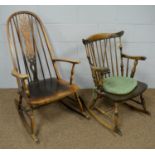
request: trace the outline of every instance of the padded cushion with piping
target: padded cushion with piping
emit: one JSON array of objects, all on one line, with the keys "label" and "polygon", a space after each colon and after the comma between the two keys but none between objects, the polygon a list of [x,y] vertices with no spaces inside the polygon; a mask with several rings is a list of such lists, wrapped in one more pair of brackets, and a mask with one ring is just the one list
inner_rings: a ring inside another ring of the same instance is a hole
[{"label": "padded cushion with piping", "polygon": [[137,81],[135,79],[127,77],[123,77],[119,76],[118,77],[114,76],[115,77],[111,77],[104,79],[103,87],[104,91],[112,94],[123,95],[128,94],[135,89],[137,85]]}]

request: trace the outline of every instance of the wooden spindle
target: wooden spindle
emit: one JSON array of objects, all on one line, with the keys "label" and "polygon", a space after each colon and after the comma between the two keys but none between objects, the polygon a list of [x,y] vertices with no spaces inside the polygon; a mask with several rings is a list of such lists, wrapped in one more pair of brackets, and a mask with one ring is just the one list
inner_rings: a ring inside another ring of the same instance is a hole
[{"label": "wooden spindle", "polygon": [[20,64],[19,63],[19,59],[17,51],[17,49],[15,41],[15,36],[13,28],[12,21],[10,21],[11,28],[12,34],[12,36],[13,40],[12,38],[13,42],[15,51],[16,58],[17,60],[18,70],[19,68],[19,73],[21,73]]},{"label": "wooden spindle", "polygon": [[98,58],[98,62],[100,68],[101,66],[100,57],[98,48],[97,41],[95,42],[96,48]]},{"label": "wooden spindle", "polygon": [[137,65],[138,65],[138,60],[134,60],[133,68],[132,69],[130,77],[133,78],[135,74]]},{"label": "wooden spindle", "polygon": [[116,64],[116,69],[117,77],[119,74],[118,67],[118,63],[117,52],[116,39],[115,37],[114,39],[115,51]]},{"label": "wooden spindle", "polygon": [[[24,50],[21,39],[20,34],[18,20],[16,15],[14,20],[14,17],[13,20],[17,34],[17,36],[20,46],[23,59],[25,65],[25,69],[26,73],[29,75],[31,82],[32,80],[32,79],[28,66],[26,58],[24,52],[25,54]],[[15,21],[16,19],[16,23]]]},{"label": "wooden spindle", "polygon": [[[31,26],[31,30],[33,42],[33,44],[35,51],[33,52],[36,52],[38,57],[39,62],[41,69],[42,74],[45,81],[45,76],[42,64],[41,58],[39,52],[39,50],[36,43],[36,39],[35,39],[33,26],[32,15],[30,19],[29,17],[29,23]],[[36,70],[37,72],[37,67]]]},{"label": "wooden spindle", "polygon": [[92,52],[90,43],[88,46],[88,50],[90,54],[90,58],[92,59],[89,59],[93,61],[92,62],[91,61],[92,65],[95,65],[95,63],[94,60],[95,62]]},{"label": "wooden spindle", "polygon": [[54,68],[57,79],[61,79],[61,77],[56,64],[55,61],[52,60],[55,58],[53,46],[52,45],[48,38],[47,33],[46,35],[46,31],[44,27],[42,22],[40,21],[42,20],[38,20],[37,18],[37,20],[40,25],[41,30],[43,33],[43,34],[45,41],[49,54],[50,58]]},{"label": "wooden spindle", "polygon": [[35,21],[38,33],[41,44],[42,49],[43,51],[46,62],[49,73],[49,74],[52,79],[52,76],[49,65],[46,54],[45,49],[43,43],[43,42],[39,29],[38,24],[35,18]]},{"label": "wooden spindle", "polygon": [[113,77],[114,75],[114,71],[113,58],[111,46],[111,40],[109,38],[109,43],[110,55],[111,61],[112,71]]},{"label": "wooden spindle", "polygon": [[[99,67],[97,65],[96,54],[95,56],[95,51],[93,43],[90,43],[90,50],[92,55],[93,61],[94,66],[93,64],[93,66]],[[96,82],[100,82],[98,81],[100,80],[99,73],[95,71],[93,75],[96,79]]]},{"label": "wooden spindle", "polygon": [[97,68],[97,62],[95,52],[93,43],[90,43],[91,47],[91,50],[94,63]]},{"label": "wooden spindle", "polygon": [[121,74],[123,77],[124,73],[124,67],[122,54],[123,48],[121,40],[121,37],[119,37],[120,44],[119,49],[120,49],[121,61],[121,67],[120,65],[121,69]]},{"label": "wooden spindle", "polygon": [[88,60],[89,63],[92,67],[93,63],[92,61],[91,52],[89,50],[89,45],[87,43],[85,46],[86,53]]},{"label": "wooden spindle", "polygon": [[[107,67],[109,68],[109,65],[107,53],[107,40],[108,39],[104,40],[104,45],[105,49],[104,52],[104,56],[106,60]],[[106,73],[105,76],[106,78]],[[110,77],[110,74],[109,75]]]},{"label": "wooden spindle", "polygon": [[129,58],[127,58],[126,71],[126,77],[128,77],[129,67]]},{"label": "wooden spindle", "polygon": [[70,78],[70,84],[72,84],[74,76],[74,70],[75,64],[73,64],[71,69]]},{"label": "wooden spindle", "polygon": [[102,47],[101,40],[99,41],[100,43],[100,49],[102,62],[102,67],[104,67],[104,62],[103,51]]}]

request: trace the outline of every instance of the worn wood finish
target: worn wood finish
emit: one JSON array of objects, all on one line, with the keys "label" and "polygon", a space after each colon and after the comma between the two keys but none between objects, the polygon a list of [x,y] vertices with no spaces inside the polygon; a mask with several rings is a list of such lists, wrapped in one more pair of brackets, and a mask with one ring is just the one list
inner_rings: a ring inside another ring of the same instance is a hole
[{"label": "worn wood finish", "polygon": [[[18,86],[19,100],[17,103],[18,110],[21,117],[24,123],[29,128],[29,132],[34,141],[37,142],[39,141],[35,132],[35,117],[33,112],[34,108],[40,107],[49,103],[59,101],[61,102],[65,97],[72,95],[74,96],[73,101],[77,104],[78,110],[75,106],[74,111],[88,118],[88,116],[85,112],[85,109],[81,103],[81,100],[77,92],[79,89],[78,85],[73,83],[74,79],[74,71],[75,65],[81,63],[78,61],[67,59],[62,59],[56,58],[55,53],[54,55],[54,50],[45,30],[45,28],[40,18],[35,14],[31,12],[27,11],[20,11],[14,13],[8,18],[7,23],[7,36],[10,48],[10,51],[13,64],[13,68],[12,75],[16,77]],[[58,71],[57,62],[69,63],[72,65],[70,73],[70,78],[69,82],[64,80],[63,79]],[[23,100],[25,100],[29,110],[25,109],[23,105]],[[24,117],[24,116],[29,117],[29,124]],[[68,104],[68,108],[72,105]]]},{"label": "worn wood finish", "polygon": [[[147,85],[145,83],[139,82],[138,83],[137,87],[130,93],[126,95],[116,95],[104,92],[103,87],[104,79],[111,76],[119,76],[134,77],[138,63],[141,60],[146,60],[146,57],[142,56],[130,56],[126,54],[123,53],[122,37],[124,33],[124,31],[119,31],[121,32],[113,33],[102,33],[93,35],[87,38],[82,40],[85,47],[86,53],[90,67],[92,72],[92,76],[94,81],[95,86],[96,98],[91,101],[92,102],[88,108],[88,110],[93,117],[100,123],[111,130],[121,135],[121,132],[119,128],[118,117],[119,110],[118,105],[119,107],[119,103],[124,103],[124,102],[132,99],[133,102],[137,103],[142,106],[143,110],[139,109],[139,111],[143,112],[148,114],[149,113],[146,109],[146,107],[144,99],[142,96],[143,92],[147,89]],[[113,119],[113,124],[115,125],[110,125],[94,113],[94,109],[101,113],[105,115],[106,115],[106,112],[96,107],[96,103],[98,99],[104,97],[109,99],[114,102]],[[138,97],[136,96],[140,96],[140,101],[138,101],[132,98]],[[137,108],[132,106],[133,108],[137,110]]]}]

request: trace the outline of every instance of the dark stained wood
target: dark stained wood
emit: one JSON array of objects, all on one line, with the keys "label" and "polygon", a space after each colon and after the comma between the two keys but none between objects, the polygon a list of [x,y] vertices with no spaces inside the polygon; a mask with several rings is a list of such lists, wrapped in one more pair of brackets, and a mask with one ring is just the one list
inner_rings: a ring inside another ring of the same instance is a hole
[{"label": "dark stained wood", "polygon": [[121,32],[113,33],[105,33],[95,34],[91,36],[86,39],[83,39],[83,43],[86,44],[93,41],[97,41],[100,40],[113,38],[120,37],[124,34],[124,31],[119,31]]},{"label": "dark stained wood", "polygon": [[139,94],[143,94],[143,92],[147,89],[147,85],[145,83],[138,81],[138,85],[137,86],[131,93],[124,95],[116,95],[108,93],[104,93],[104,96],[114,101],[115,102],[122,102],[123,100],[123,102],[135,97],[139,96]]},{"label": "dark stained wood", "polygon": [[79,88],[78,86],[73,84],[71,85],[68,83],[62,80],[58,80],[55,78],[49,78],[51,79],[41,80],[38,82],[32,82],[29,84],[30,98],[30,103],[33,104],[45,104],[49,102],[49,101],[51,102],[62,99],[65,97],[70,95],[76,92]]}]

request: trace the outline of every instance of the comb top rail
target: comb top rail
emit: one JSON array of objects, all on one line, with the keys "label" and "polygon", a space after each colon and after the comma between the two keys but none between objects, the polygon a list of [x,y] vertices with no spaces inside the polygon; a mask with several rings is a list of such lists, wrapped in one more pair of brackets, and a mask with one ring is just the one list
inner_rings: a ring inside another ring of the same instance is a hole
[{"label": "comb top rail", "polygon": [[119,31],[121,32],[111,33],[100,33],[92,35],[87,38],[82,40],[84,44],[88,44],[87,43],[101,40],[113,38],[120,37],[124,34],[124,31]]}]

